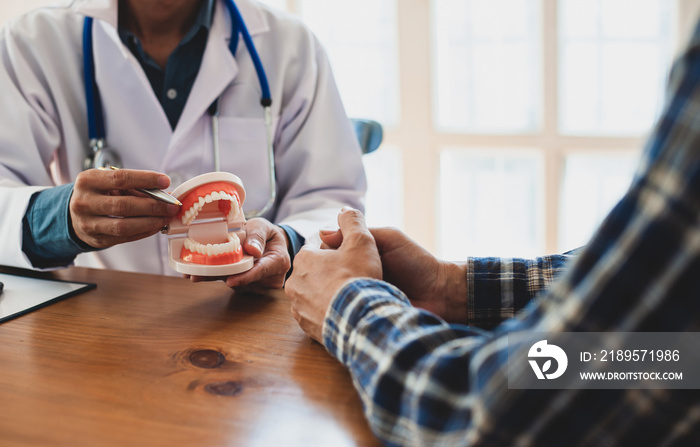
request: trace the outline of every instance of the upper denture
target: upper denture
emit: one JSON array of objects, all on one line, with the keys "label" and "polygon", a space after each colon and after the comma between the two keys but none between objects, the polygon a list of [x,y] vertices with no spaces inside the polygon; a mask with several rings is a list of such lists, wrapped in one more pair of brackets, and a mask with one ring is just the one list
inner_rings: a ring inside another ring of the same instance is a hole
[{"label": "upper denture", "polygon": [[183,204],[177,216],[181,220],[184,225],[190,225],[197,217],[200,212],[207,204],[216,202],[219,210],[227,220],[232,220],[240,211],[240,199],[237,191],[231,184],[224,182],[212,182],[196,188],[189,192],[185,197],[180,199]]}]

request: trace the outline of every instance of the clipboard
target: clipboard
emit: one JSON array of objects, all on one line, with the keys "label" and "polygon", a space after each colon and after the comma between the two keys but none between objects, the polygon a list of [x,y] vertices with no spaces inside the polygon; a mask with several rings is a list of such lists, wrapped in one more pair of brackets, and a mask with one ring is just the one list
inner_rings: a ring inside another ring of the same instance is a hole
[{"label": "clipboard", "polygon": [[95,288],[97,284],[91,283],[71,282],[67,281],[43,279],[0,273],[0,282],[4,282],[4,289],[0,297],[0,323],[23,315],[58,301]]}]

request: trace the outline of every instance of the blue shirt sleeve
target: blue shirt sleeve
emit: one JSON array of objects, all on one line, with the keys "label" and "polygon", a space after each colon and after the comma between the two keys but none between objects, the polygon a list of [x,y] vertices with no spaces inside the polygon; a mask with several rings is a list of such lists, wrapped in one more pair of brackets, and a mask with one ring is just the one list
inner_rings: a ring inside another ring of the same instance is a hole
[{"label": "blue shirt sleeve", "polygon": [[294,256],[298,253],[305,242],[305,238],[299,235],[295,230],[290,227],[286,225],[279,225],[285,232],[290,243],[289,251],[290,261],[293,265]]},{"label": "blue shirt sleeve", "polygon": [[568,252],[563,254],[546,256],[533,259],[507,258],[469,258],[467,262],[467,274],[466,281],[468,285],[467,307],[468,324],[490,330],[505,320],[512,317],[527,304],[547,289],[554,280],[561,275],[570,260],[575,258],[575,252]]},{"label": "blue shirt sleeve", "polygon": [[73,233],[69,210],[69,203],[73,190],[73,184],[71,183],[38,192],[32,195],[26,212],[23,219],[23,235],[22,248],[34,267],[41,268],[60,267],[70,265],[79,253],[96,250],[83,242]]}]

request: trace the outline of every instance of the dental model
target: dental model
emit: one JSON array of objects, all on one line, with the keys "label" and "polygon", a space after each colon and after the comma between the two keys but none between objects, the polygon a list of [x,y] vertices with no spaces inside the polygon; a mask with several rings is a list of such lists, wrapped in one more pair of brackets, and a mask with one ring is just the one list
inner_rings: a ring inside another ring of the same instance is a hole
[{"label": "dental model", "polygon": [[245,199],[245,192],[241,180],[235,175],[225,172],[211,172],[192,178],[175,189],[171,194],[183,204],[180,210],[163,232],[169,235],[181,235],[186,232],[186,237],[174,237],[169,239],[169,265],[175,270],[181,273],[200,276],[226,276],[246,271],[253,267],[253,257],[244,254],[242,244],[246,236],[243,227],[245,220],[241,207]]}]

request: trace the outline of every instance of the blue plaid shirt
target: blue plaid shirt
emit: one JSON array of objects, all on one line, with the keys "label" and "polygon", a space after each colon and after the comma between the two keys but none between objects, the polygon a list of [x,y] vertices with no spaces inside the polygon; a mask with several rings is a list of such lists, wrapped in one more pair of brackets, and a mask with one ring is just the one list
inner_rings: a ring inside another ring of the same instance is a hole
[{"label": "blue plaid shirt", "polygon": [[700,331],[700,26],[687,49],[673,67],[664,111],[645,148],[644,156],[630,189],[606,219],[588,245],[567,263],[566,257],[552,257],[529,261],[514,259],[469,259],[467,276],[469,312],[473,326],[452,325],[423,310],[414,308],[401,291],[382,281],[361,279],[350,282],[334,297],[324,323],[323,336],[326,349],[349,369],[374,433],[388,445],[557,446],[599,445],[700,446],[700,393],[694,390],[644,389],[587,390],[573,389],[559,390],[507,389],[507,333],[526,331],[549,333],[625,331],[629,332]]}]

